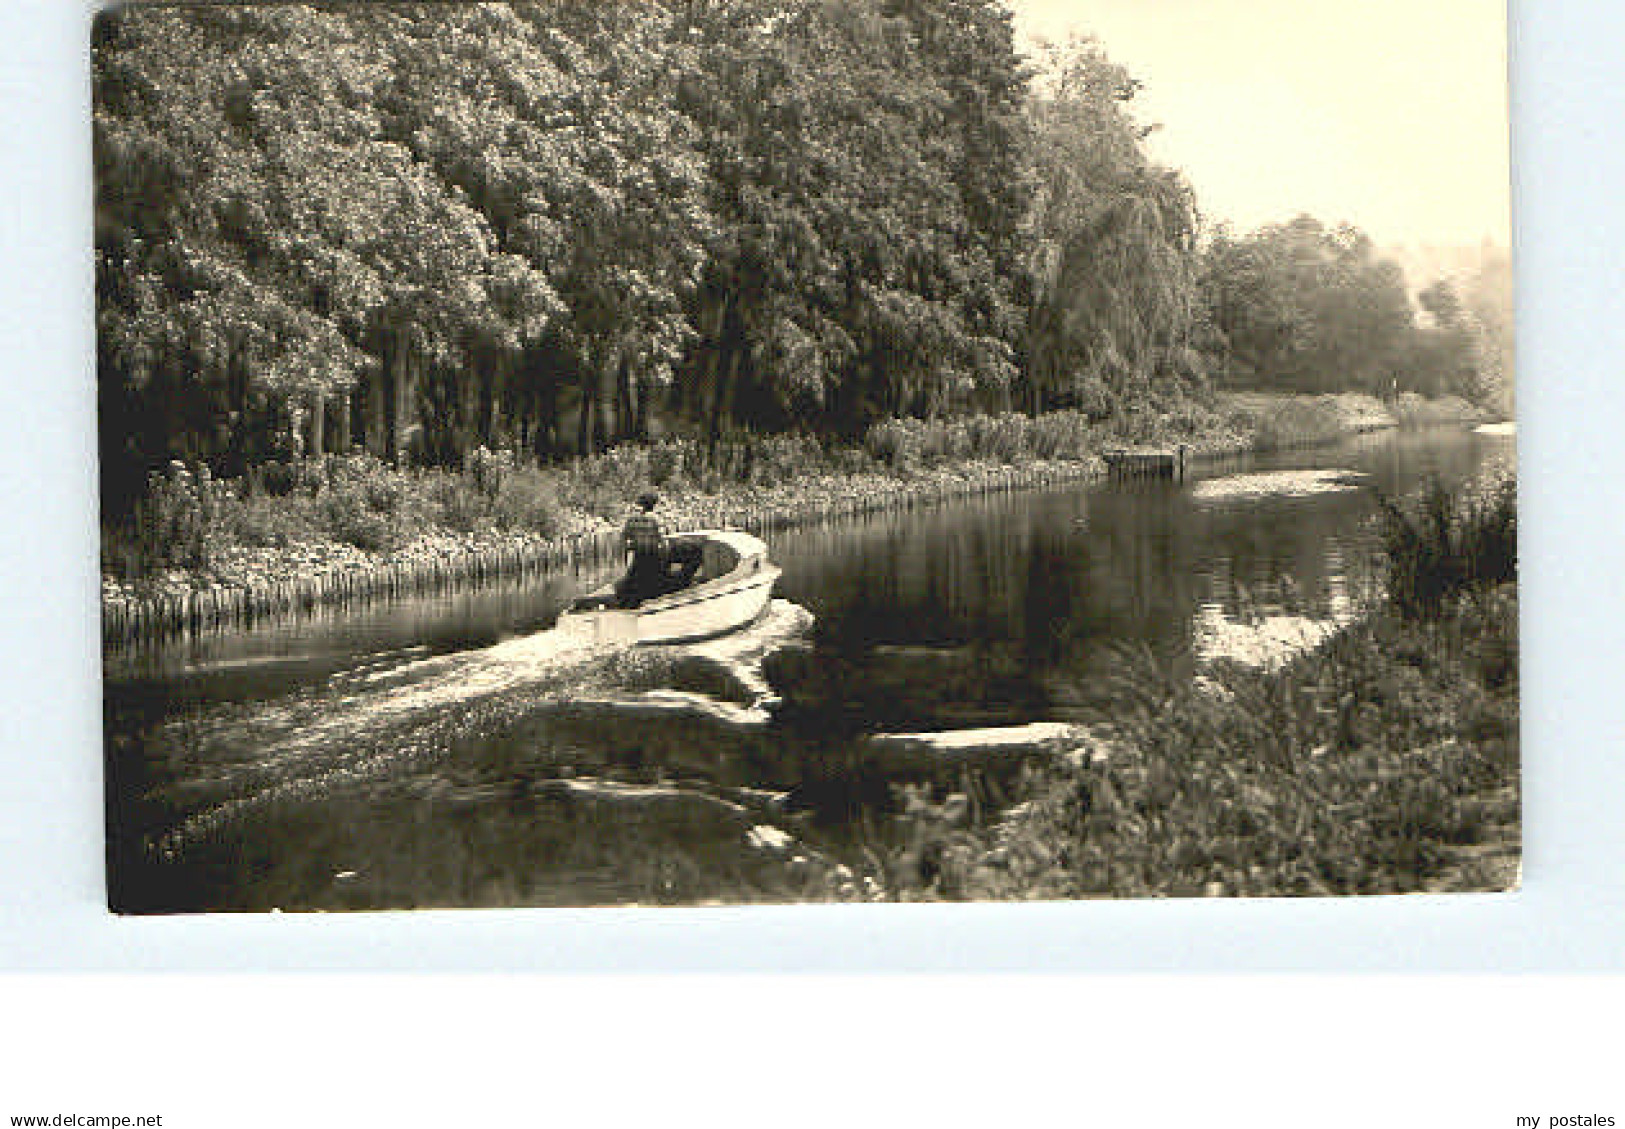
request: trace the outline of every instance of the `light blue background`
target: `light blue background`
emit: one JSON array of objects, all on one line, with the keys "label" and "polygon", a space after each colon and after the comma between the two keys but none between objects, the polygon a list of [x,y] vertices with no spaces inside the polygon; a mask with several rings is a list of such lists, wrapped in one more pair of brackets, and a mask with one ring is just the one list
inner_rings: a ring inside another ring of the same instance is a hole
[{"label": "light blue background", "polygon": [[1523,564],[1526,839],[1524,890],[1516,895],[1436,898],[626,911],[553,911],[118,919],[103,910],[95,497],[88,8],[55,0],[0,0],[0,484],[0,910],[0,970],[132,970],[943,971],[1109,972],[1122,971],[1596,971],[1625,969],[1625,688],[1619,686],[1625,638],[1625,553],[1618,515],[1625,332],[1621,285],[1625,102],[1619,77],[1625,8],[1573,0],[1527,0],[1514,6],[1512,44]]}]

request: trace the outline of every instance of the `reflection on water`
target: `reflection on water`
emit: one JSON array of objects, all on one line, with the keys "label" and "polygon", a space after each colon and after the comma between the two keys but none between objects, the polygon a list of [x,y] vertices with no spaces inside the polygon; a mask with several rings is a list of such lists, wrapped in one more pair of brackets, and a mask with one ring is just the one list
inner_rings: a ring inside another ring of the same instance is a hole
[{"label": "reflection on water", "polygon": [[1352,618],[1371,589],[1375,490],[1402,493],[1432,474],[1451,482],[1513,455],[1507,436],[1440,433],[1365,436],[1332,449],[1233,463],[1188,483],[1114,483],[980,499],[781,534],[771,548],[784,573],[771,621],[728,641],[611,655],[576,652],[543,628],[573,595],[602,581],[602,573],[504,584],[473,593],[402,601],[109,657],[107,691],[110,844],[116,903],[130,909],[169,909],[699,901],[865,896],[859,844],[883,841],[899,773],[865,734],[1027,723],[1111,713],[1110,682],[1122,644],[1147,646],[1176,673],[1218,659],[1267,664]]},{"label": "reflection on water", "polygon": [[1311,497],[1320,494],[1359,490],[1365,476],[1352,471],[1329,469],[1316,469],[1238,474],[1196,482],[1191,491],[1192,498],[1202,502],[1228,502],[1247,503],[1277,499]]}]

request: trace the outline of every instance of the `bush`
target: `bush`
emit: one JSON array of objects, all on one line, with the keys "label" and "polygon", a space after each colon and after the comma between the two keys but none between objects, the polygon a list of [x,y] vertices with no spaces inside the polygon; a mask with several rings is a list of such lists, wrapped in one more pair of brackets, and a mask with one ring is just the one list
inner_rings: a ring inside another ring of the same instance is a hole
[{"label": "bush", "polygon": [[921,437],[921,452],[923,459],[929,463],[961,461],[969,457],[973,451],[969,429],[963,421],[955,420],[947,422],[928,425]]},{"label": "bush", "polygon": [[1088,416],[1078,411],[1060,411],[1039,416],[1032,421],[1030,443],[1032,453],[1041,460],[1082,460],[1091,453],[1091,437],[1092,429]]},{"label": "bush", "polygon": [[232,485],[212,478],[207,466],[199,466],[195,472],[177,459],[164,471],[150,474],[146,493],[136,506],[130,524],[106,538],[111,556],[126,575],[139,576],[169,568],[191,569],[207,567],[222,548],[232,543],[240,505]]},{"label": "bush", "polygon": [[1257,446],[1262,450],[1281,450],[1318,444],[1337,439],[1344,434],[1340,418],[1334,405],[1321,399],[1312,400],[1287,398],[1264,413],[1257,423]]},{"label": "bush", "polygon": [[1431,400],[1425,398],[1413,392],[1405,392],[1400,395],[1393,410],[1401,425],[1408,428],[1449,425],[1461,425],[1479,422],[1486,418],[1486,413],[1466,400],[1455,396],[1446,396]]},{"label": "bush", "polygon": [[665,439],[651,446],[646,453],[649,477],[652,484],[658,487],[663,487],[680,475],[685,473],[693,458],[693,442],[681,439]]},{"label": "bush", "polygon": [[249,546],[281,548],[296,543],[309,525],[308,501],[305,507],[290,506],[285,500],[274,500],[262,494],[252,494],[234,506],[229,536],[237,543]]},{"label": "bush", "polygon": [[500,492],[504,478],[512,467],[512,457],[506,452],[494,452],[481,445],[465,458],[465,472],[473,478],[476,488],[487,499],[495,499]]},{"label": "bush", "polygon": [[969,422],[973,456],[978,458],[1009,463],[1019,462],[1028,450],[1027,433],[1030,422],[1028,418],[1014,413],[1003,413],[996,416],[973,416]]},{"label": "bush", "polygon": [[274,497],[282,497],[290,494],[300,485],[297,467],[291,463],[271,460],[249,469],[247,476],[249,492]]},{"label": "bush", "polygon": [[504,477],[500,490],[491,507],[492,520],[497,529],[533,533],[543,537],[557,536],[564,528],[563,513],[555,485],[535,467],[519,468]]},{"label": "bush", "polygon": [[1434,478],[1415,497],[1400,502],[1381,498],[1384,549],[1387,557],[1389,598],[1404,615],[1435,619],[1453,599],[1465,592],[1510,582],[1516,579],[1516,482],[1510,475],[1485,479],[1455,494]]},{"label": "bush", "polygon": [[177,461],[171,463],[167,473],[155,473],[149,476],[147,493],[137,509],[137,522],[141,547],[154,563],[182,567],[195,567],[203,562],[207,520],[204,510],[203,493],[199,488],[198,480],[184,464]]},{"label": "bush", "polygon": [[1074,398],[1078,408],[1092,424],[1103,422],[1112,416],[1116,408],[1116,397],[1106,383],[1097,376],[1091,375],[1081,379],[1076,385]]},{"label": "bush", "polygon": [[[471,533],[483,524],[489,509],[489,498],[476,478],[434,472],[428,479],[427,493],[431,502],[432,519],[435,523],[460,533]],[[496,488],[500,490],[500,480]]]},{"label": "bush", "polygon": [[863,446],[866,453],[877,462],[893,470],[904,471],[916,468],[921,462],[923,447],[919,421],[898,419],[890,419],[872,426],[865,435]]},{"label": "bush", "polygon": [[826,462],[831,473],[842,475],[865,475],[873,473],[876,469],[875,461],[866,449],[862,448],[841,446],[830,449],[825,455]]},{"label": "bush", "polygon": [[1125,406],[1115,413],[1102,429],[1104,434],[1113,442],[1131,445],[1151,444],[1161,441],[1165,436],[1162,419],[1158,413],[1144,404],[1133,406]]},{"label": "bush", "polygon": [[397,542],[394,521],[407,494],[403,475],[370,456],[357,454],[336,462],[329,467],[327,484],[317,497],[318,519],[321,527],[332,539],[371,551],[381,551],[394,547]]},{"label": "bush", "polygon": [[561,498],[566,504],[603,518],[614,520],[622,515],[628,503],[652,482],[649,448],[624,443],[600,454],[579,459],[564,470],[561,476]]},{"label": "bush", "polygon": [[389,551],[397,546],[399,540],[392,524],[386,516],[366,509],[335,509],[330,511],[327,523],[329,533],[334,540],[368,551],[379,552]]},{"label": "bush", "polygon": [[1049,762],[1032,768],[1014,805],[991,825],[978,825],[957,811],[909,802],[910,838],[894,850],[889,874],[902,897],[1030,897],[1332,894],[1496,888],[1513,880],[1517,845],[1517,698],[1515,681],[1489,682],[1474,673],[1491,671],[1516,625],[1516,599],[1506,590],[1481,597],[1444,623],[1410,621],[1388,614],[1355,626],[1276,672],[1223,665],[1195,684],[1144,648],[1121,649],[1107,713],[1090,738],[1107,755],[1101,763]]},{"label": "bush", "polygon": [[823,449],[814,437],[803,435],[766,436],[757,443],[751,478],[756,484],[769,486],[794,481],[801,477],[822,473],[827,467]]}]

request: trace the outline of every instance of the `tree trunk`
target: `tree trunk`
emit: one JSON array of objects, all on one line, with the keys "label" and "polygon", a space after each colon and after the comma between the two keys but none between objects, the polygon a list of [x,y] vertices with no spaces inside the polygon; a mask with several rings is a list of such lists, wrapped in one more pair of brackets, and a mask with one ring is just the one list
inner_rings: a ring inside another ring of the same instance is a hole
[{"label": "tree trunk", "polygon": [[229,476],[237,476],[246,472],[248,463],[247,439],[249,424],[249,372],[240,334],[233,334],[228,368],[229,374],[229,398],[231,418],[227,439],[227,457],[224,472]]},{"label": "tree trunk", "polygon": [[596,451],[606,449],[616,437],[624,431],[624,422],[617,417],[616,399],[617,372],[625,361],[622,353],[618,348],[609,360],[597,368],[595,426],[594,442]]},{"label": "tree trunk", "polygon": [[624,437],[631,437],[634,432],[633,424],[634,420],[633,397],[630,385],[630,363],[623,357],[616,371],[614,392],[616,407],[616,423],[619,434]]},{"label": "tree trunk", "polygon": [[592,446],[595,429],[597,379],[594,365],[590,363],[583,366],[580,375],[580,396],[577,451],[579,455],[586,456],[594,452]]},{"label": "tree trunk", "polygon": [[406,375],[407,350],[398,346],[394,353],[394,363],[386,408],[387,423],[386,450],[387,457],[393,465],[399,466],[402,444],[403,419],[405,412],[406,389],[409,382]]},{"label": "tree trunk", "polygon": [[391,327],[384,331],[383,363],[380,372],[376,400],[373,413],[376,426],[376,453],[379,458],[398,465],[400,449],[401,420],[406,382],[407,344],[400,330]]},{"label": "tree trunk", "polygon": [[336,409],[337,416],[333,446],[335,454],[348,454],[353,441],[352,426],[352,390],[346,390],[340,395]]},{"label": "tree trunk", "polygon": [[729,350],[727,364],[721,368],[717,377],[708,422],[707,453],[708,461],[714,460],[724,421],[731,416],[733,398],[742,351],[739,347]]},{"label": "tree trunk", "polygon": [[307,453],[312,457],[319,458],[324,454],[324,438],[326,414],[326,392],[320,388],[313,391],[310,409],[310,433]]}]

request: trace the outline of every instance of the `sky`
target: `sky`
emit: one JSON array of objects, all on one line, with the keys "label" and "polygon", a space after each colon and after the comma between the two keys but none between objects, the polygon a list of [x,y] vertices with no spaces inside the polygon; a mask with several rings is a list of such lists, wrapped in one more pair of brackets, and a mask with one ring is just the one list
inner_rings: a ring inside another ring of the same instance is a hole
[{"label": "sky", "polygon": [[1135,103],[1140,121],[1161,126],[1149,143],[1157,158],[1186,171],[1206,217],[1245,230],[1307,212],[1328,223],[1352,222],[1383,246],[1476,245],[1486,237],[1505,247],[1509,242],[1509,153],[1505,0],[1009,0],[1023,43],[1037,36],[1061,42],[1072,32],[1092,35],[1145,86]]}]

